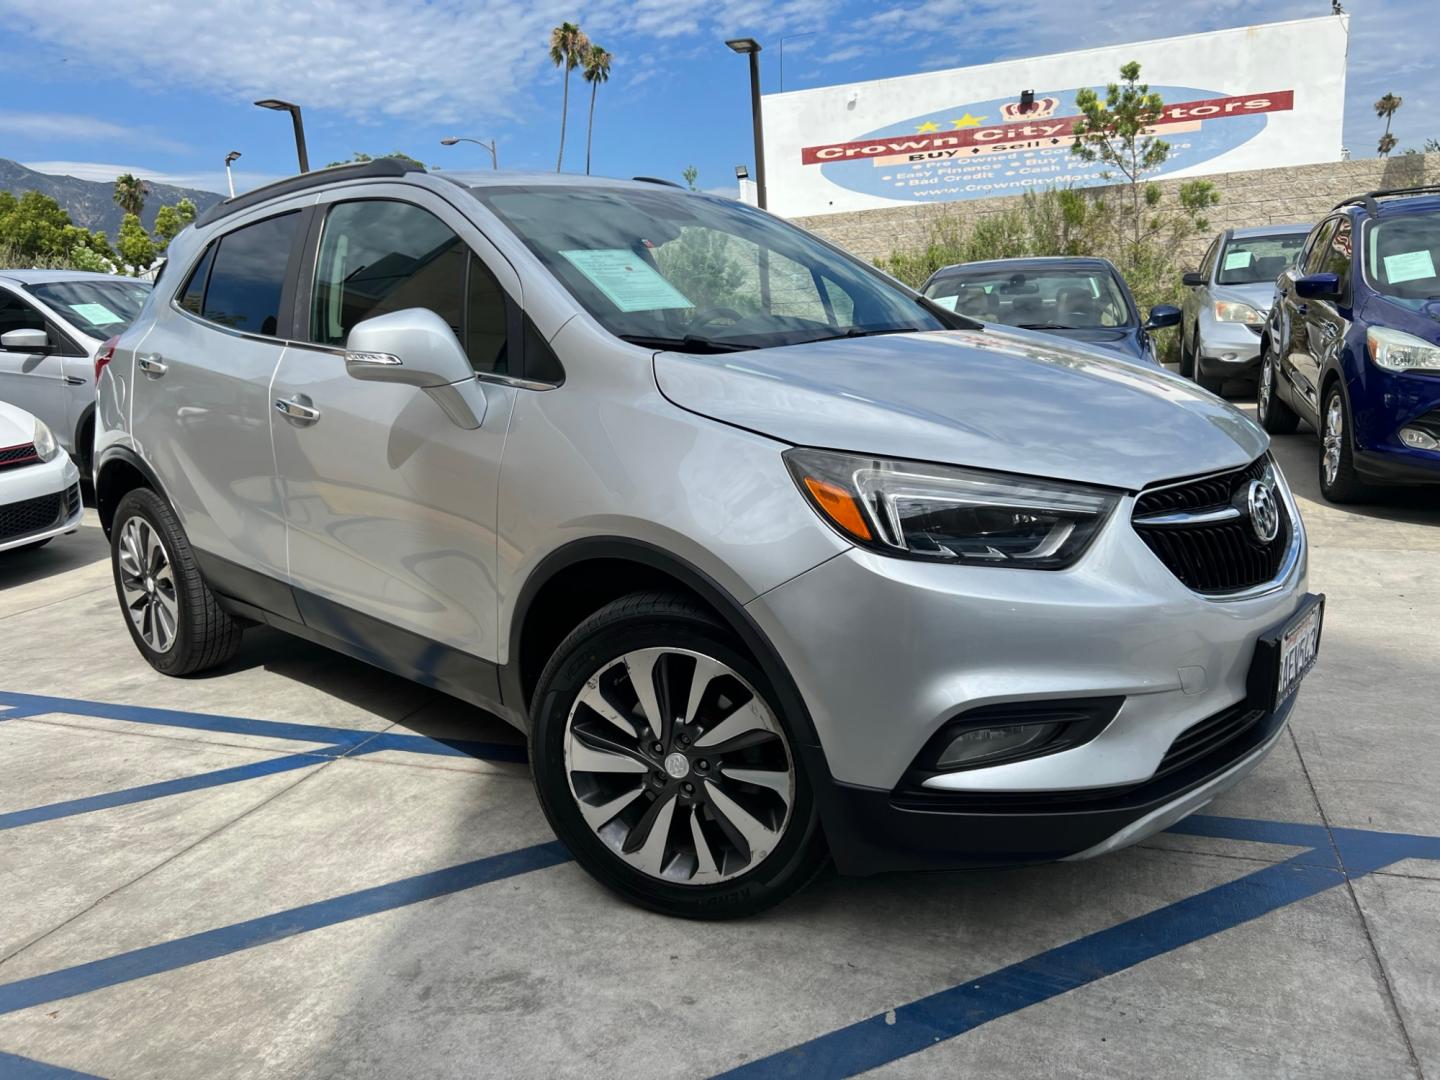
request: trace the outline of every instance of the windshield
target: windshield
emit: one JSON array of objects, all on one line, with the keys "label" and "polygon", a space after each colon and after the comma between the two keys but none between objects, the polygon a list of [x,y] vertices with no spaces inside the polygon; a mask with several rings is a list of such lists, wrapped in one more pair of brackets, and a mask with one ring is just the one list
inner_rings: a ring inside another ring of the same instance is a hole
[{"label": "windshield", "polygon": [[1369,225],[1366,235],[1366,272],[1369,283],[1382,294],[1408,302],[1407,306],[1417,307],[1431,300],[1440,299],[1440,277],[1436,274],[1440,263],[1440,211],[1428,211],[1376,221]]},{"label": "windshield", "polygon": [[736,202],[657,187],[653,190],[556,186],[541,188],[484,187],[471,190],[510,228],[603,326],[618,336],[640,344],[686,351],[726,351],[866,334],[945,329],[947,324],[925,305],[865,266],[832,250],[799,229]]},{"label": "windshield", "polygon": [[132,280],[117,279],[113,281],[78,280],[32,284],[27,287],[30,293],[47,304],[78,330],[92,337],[106,339],[120,332],[137,317],[152,288],[150,284]]},{"label": "windshield", "polygon": [[1216,283],[1222,285],[1241,285],[1273,282],[1282,273],[1294,264],[1306,240],[1306,233],[1260,235],[1232,238],[1221,252]]},{"label": "windshield", "polygon": [[1104,268],[1049,268],[1022,270],[1000,266],[946,274],[926,286],[925,294],[947,309],[984,321],[1028,328],[1057,329],[1116,328],[1135,326],[1135,319],[1113,275]]}]

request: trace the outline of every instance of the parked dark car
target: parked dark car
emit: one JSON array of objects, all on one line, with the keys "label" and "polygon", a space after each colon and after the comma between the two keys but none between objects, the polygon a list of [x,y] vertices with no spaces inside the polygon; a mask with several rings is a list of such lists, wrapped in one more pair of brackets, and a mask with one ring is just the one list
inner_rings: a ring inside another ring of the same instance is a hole
[{"label": "parked dark car", "polygon": [[1321,435],[1320,486],[1326,498],[1337,503],[1361,500],[1372,483],[1440,483],[1440,242],[1440,185],[1374,192],[1344,200],[1311,232],[1299,262],[1280,276],[1264,336],[1258,403],[1260,421],[1269,433],[1290,433],[1303,418]]},{"label": "parked dark car", "polygon": [[1180,374],[1218,395],[1226,379],[1257,376],[1260,360],[1260,341],[1269,311],[1276,278],[1294,263],[1312,226],[1307,223],[1227,229],[1214,238],[1197,271],[1186,273],[1181,280],[1187,289],[1182,306],[1183,315],[1180,342]]},{"label": "parked dark car", "polygon": [[1151,331],[1179,324],[1181,309],[1170,305],[1157,305],[1143,322],[1124,278],[1109,260],[1089,257],[1039,257],[972,262],[945,267],[933,273],[922,288],[924,295],[947,308],[979,320],[1047,332],[1075,341],[1093,344],[1133,362],[1159,366]]}]

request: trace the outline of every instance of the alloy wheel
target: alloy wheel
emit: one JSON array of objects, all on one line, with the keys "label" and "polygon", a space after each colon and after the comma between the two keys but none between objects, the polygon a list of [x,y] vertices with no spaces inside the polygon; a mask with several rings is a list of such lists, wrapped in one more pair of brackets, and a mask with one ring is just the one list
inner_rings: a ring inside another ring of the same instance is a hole
[{"label": "alloy wheel", "polygon": [[602,666],[584,685],[567,718],[564,744],[566,772],[571,792],[588,827],[617,857],[646,875],[676,885],[712,885],[755,869],[776,848],[789,825],[796,796],[796,768],[782,729],[764,699],[729,666],[713,657],[685,649],[649,648],[628,652]]},{"label": "alloy wheel", "polygon": [[168,652],[175,643],[179,622],[178,600],[172,564],[161,538],[153,526],[141,516],[131,516],[122,526],[119,541],[119,560],[121,583],[127,614],[145,644],[157,653]]},{"label": "alloy wheel", "polygon": [[1322,437],[1323,453],[1322,462],[1326,486],[1333,486],[1337,481],[1340,469],[1344,434],[1344,417],[1343,402],[1340,394],[1336,392],[1330,397],[1326,407]]},{"label": "alloy wheel", "polygon": [[1268,351],[1262,358],[1258,394],[1257,412],[1263,421],[1269,411],[1273,387],[1273,367]]}]

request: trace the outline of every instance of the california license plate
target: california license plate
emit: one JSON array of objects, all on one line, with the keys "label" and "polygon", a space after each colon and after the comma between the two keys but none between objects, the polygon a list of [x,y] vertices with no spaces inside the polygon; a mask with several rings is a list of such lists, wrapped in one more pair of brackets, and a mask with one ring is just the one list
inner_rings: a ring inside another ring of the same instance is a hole
[{"label": "california license plate", "polygon": [[1324,595],[1309,594],[1304,598],[1297,613],[1279,627],[1261,636],[1257,643],[1250,675],[1251,702],[1272,712],[1284,706],[1294,694],[1300,683],[1316,661],[1321,633],[1325,601]]}]

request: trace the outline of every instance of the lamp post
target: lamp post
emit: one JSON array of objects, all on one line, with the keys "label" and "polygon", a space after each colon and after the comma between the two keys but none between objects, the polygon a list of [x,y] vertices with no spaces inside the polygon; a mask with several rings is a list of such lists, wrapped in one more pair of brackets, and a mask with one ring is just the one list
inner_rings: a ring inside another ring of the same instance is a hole
[{"label": "lamp post", "polygon": [[763,145],[763,137],[758,56],[762,47],[754,38],[741,38],[726,41],[726,46],[738,54],[749,55],[749,65],[757,195],[758,206],[762,209],[767,208],[767,195]]},{"label": "lamp post", "polygon": [[469,142],[481,146],[490,152],[492,158],[492,168],[498,172],[498,154],[496,140],[492,138],[489,142],[467,137],[452,137],[441,138],[441,145],[452,146],[460,142]]},{"label": "lamp post", "polygon": [[300,173],[309,172],[309,166],[300,106],[275,99],[263,99],[253,103],[257,106],[277,111],[290,112],[293,124],[299,168]]},{"label": "lamp post", "polygon": [[242,156],[240,152],[231,150],[225,157],[224,161],[227,177],[227,183],[230,197],[235,198],[235,189],[231,167],[234,161]]}]

